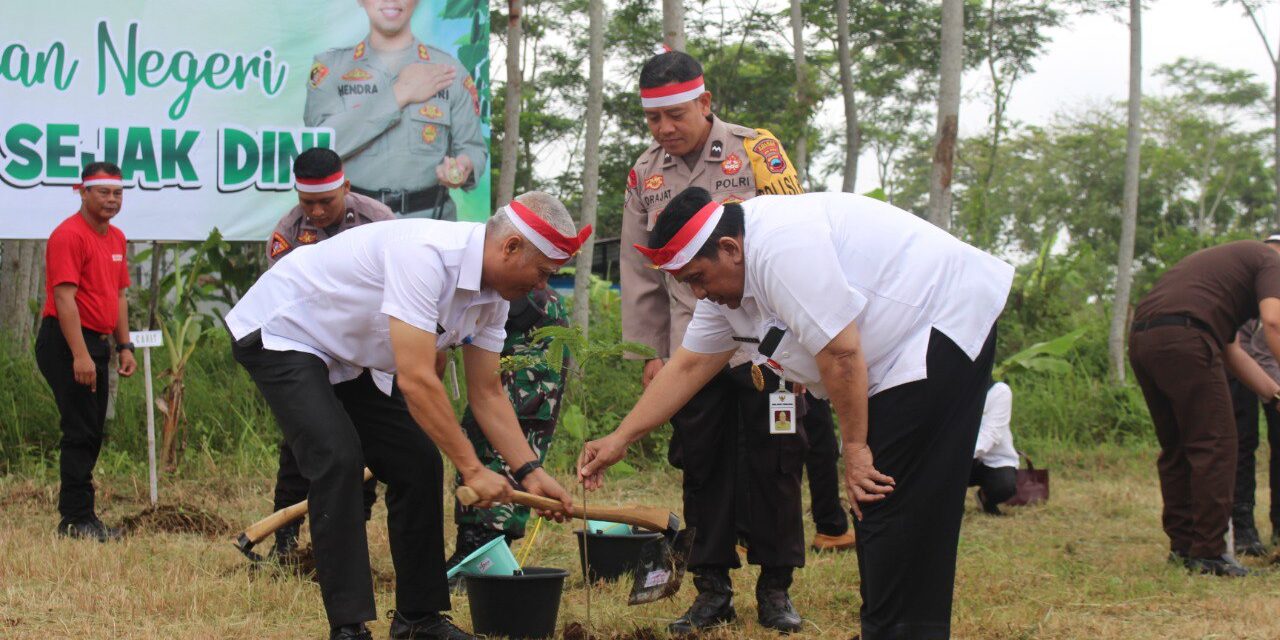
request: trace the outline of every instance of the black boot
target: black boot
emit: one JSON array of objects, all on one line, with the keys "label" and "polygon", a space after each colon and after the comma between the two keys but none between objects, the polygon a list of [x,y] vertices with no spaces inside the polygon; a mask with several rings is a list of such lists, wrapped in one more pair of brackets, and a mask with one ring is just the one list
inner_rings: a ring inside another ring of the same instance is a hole
[{"label": "black boot", "polygon": [[803,621],[789,598],[788,591],[792,581],[792,567],[764,567],[756,586],[756,593],[758,613],[758,620],[763,627],[786,633],[792,633],[800,630]]},{"label": "black boot", "polygon": [[1233,542],[1236,553],[1245,556],[1260,557],[1264,557],[1268,554],[1268,550],[1261,540],[1260,535],[1255,527],[1250,524],[1233,526]]},{"label": "black boot", "polygon": [[387,613],[391,621],[389,637],[393,640],[473,640],[477,637],[462,630],[453,624],[449,616],[436,612],[427,613],[411,618],[393,610]]},{"label": "black boot", "polygon": [[1189,557],[1186,561],[1185,567],[1194,573],[1206,574],[1229,577],[1243,577],[1249,575],[1249,570],[1241,565],[1231,556],[1225,555],[1220,557],[1212,558]]},{"label": "black boot", "polygon": [[75,539],[86,539],[101,542],[117,541],[124,537],[121,529],[107,526],[94,515],[84,519],[72,520],[64,519],[58,524],[57,531],[59,535]]},{"label": "black boot", "polygon": [[344,625],[336,627],[332,627],[329,636],[330,640],[372,640],[372,635],[364,623],[358,623],[356,624]]},{"label": "black boot", "polygon": [[300,530],[302,522],[298,520],[285,525],[276,531],[274,545],[267,556],[279,562],[296,559]]},{"label": "black boot", "polygon": [[669,632],[675,635],[685,635],[710,627],[734,621],[736,614],[733,606],[732,587],[727,568],[700,569],[695,575],[693,581],[698,593],[690,609],[682,616],[669,625]]}]

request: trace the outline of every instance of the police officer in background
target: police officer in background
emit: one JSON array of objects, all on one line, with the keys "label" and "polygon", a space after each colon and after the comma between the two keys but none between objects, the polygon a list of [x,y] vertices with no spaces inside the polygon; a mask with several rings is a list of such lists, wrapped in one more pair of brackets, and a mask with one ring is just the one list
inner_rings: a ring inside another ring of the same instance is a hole
[{"label": "police officer in background", "polygon": [[[683,470],[684,510],[690,526],[698,529],[689,563],[699,594],[689,611],[670,626],[673,633],[687,633],[734,619],[729,569],[741,566],[735,547],[739,522],[747,528],[748,562],[764,566],[757,588],[760,622],[770,628],[795,631],[802,621],[786,596],[793,569],[805,565],[800,482],[806,454],[806,434],[817,463],[810,468],[815,520],[820,523],[815,545],[825,548],[850,548],[854,541],[841,505],[835,463],[838,451],[828,404],[806,395],[803,433],[769,435],[768,392],[752,379],[746,356],[739,356],[673,417],[672,463]],[[803,192],[795,171],[778,140],[769,131],[725,123],[713,115],[700,64],[684,52],[668,51],[648,59],[640,73],[642,107],[655,143],[642,154],[629,174],[621,234],[623,252],[621,258],[623,338],[653,347],[658,357],[646,362],[642,381],[647,386],[682,340],[696,301],[689,288],[650,266],[633,245],[646,245],[650,229],[672,196],[690,186],[704,187],[719,202],[740,202],[760,194],[797,194]],[[781,513],[765,505],[782,505]]]},{"label": "police officer in background", "polygon": [[410,20],[419,0],[359,0],[369,17],[370,34],[355,46],[332,49],[317,56],[311,68],[304,118],[306,126],[334,128],[336,150],[344,160],[353,191],[381,201],[399,216],[456,220],[456,208],[449,195],[449,188],[473,189],[478,174],[487,164],[487,152],[481,134],[479,97],[475,82],[455,58],[416,39],[410,29]]},{"label": "police officer in background", "polygon": [[[299,203],[281,218],[268,241],[268,261],[271,266],[299,246],[314,244],[356,226],[373,222],[396,219],[389,208],[376,200],[351,192],[341,159],[334,151],[324,148],[312,148],[300,154],[295,160],[293,170]],[[282,438],[279,448],[279,467],[274,495],[273,510],[283,509],[307,498],[309,484],[299,470],[291,447]],[[296,549],[302,518],[277,530],[275,544],[270,555],[287,560]],[[364,487],[365,520],[370,519],[372,506],[376,499],[376,480],[369,480]]]}]

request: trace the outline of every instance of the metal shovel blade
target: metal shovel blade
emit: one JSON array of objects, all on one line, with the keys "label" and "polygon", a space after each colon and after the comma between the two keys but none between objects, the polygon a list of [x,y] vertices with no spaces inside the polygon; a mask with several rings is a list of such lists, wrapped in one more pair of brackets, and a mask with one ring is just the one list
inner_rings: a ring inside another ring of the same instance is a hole
[{"label": "metal shovel blade", "polygon": [[678,593],[688,562],[688,558],[697,530],[693,528],[687,528],[676,532],[673,538],[665,536],[646,543],[640,550],[640,560],[634,573],[634,581],[629,600],[629,605],[646,604],[670,597]]}]

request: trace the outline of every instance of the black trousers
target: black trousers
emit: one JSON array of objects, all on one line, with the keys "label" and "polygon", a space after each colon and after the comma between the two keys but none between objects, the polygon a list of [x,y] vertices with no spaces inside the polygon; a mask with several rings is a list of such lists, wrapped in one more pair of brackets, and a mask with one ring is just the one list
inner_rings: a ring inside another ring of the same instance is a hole
[{"label": "black trousers", "polygon": [[1013,497],[1017,491],[1016,482],[1017,468],[1012,466],[1000,467],[990,467],[975,459],[972,464],[968,486],[978,486],[988,501],[992,504],[999,504]]},{"label": "black trousers", "polygon": [[[279,446],[279,463],[272,509],[279,510],[307,499],[310,484],[302,475],[292,449],[286,440],[281,440]],[[377,479],[373,478],[363,484],[363,494],[364,516],[366,521],[371,518],[372,507],[377,498]]]},{"label": "black trousers", "polygon": [[837,466],[840,450],[831,408],[828,401],[818,399],[810,394],[806,394],[807,411],[804,416],[803,423],[809,446],[805,461],[805,467],[810,491],[812,517],[818,533],[831,536],[840,536],[847,532],[849,525],[848,518],[840,499],[840,488],[841,480]]},{"label": "black trousers", "polygon": [[408,612],[442,611],[450,608],[444,565],[443,514],[443,466],[437,447],[413,420],[398,390],[392,397],[380,392],[367,371],[356,379],[331,386],[326,365],[314,355],[293,351],[269,351],[263,349],[257,332],[234,344],[233,354],[261,390],[295,455],[303,477],[310,483],[309,510],[318,581],[330,625],[351,624],[375,619],[375,606],[361,495],[362,469],[366,464],[386,487],[390,547],[396,575],[396,608]]},{"label": "black trousers", "polygon": [[58,510],[64,522],[81,521],[95,516],[95,500],[92,472],[100,453],[104,434],[109,387],[107,378],[111,347],[105,334],[82,330],[87,349],[94,363],[97,376],[97,392],[75,381],[73,371],[74,358],[56,318],[43,318],[35,344],[35,354],[38,367],[52,390],[60,415],[61,430],[59,467],[60,483]]},{"label": "black trousers", "polygon": [[[736,545],[740,525],[748,536],[748,563],[771,567],[804,567],[805,556],[801,496],[801,479],[807,445],[804,422],[799,422],[796,435],[770,435],[769,430],[768,392],[757,392],[751,380],[750,364],[723,371],[706,384],[671,420],[680,444],[672,450],[672,464],[683,470],[684,513],[688,526],[697,528],[689,563],[690,570],[741,567]],[[777,388],[778,378],[765,369],[767,391]],[[740,456],[745,469],[738,469]],[[804,409],[798,401],[797,411]]]},{"label": "black trousers", "polygon": [[885,500],[862,505],[863,519],[855,522],[862,603],[860,612],[863,640],[928,640],[949,638],[958,539],[973,454],[992,366],[996,331],[994,326],[978,358],[972,362],[956,344],[935,329],[931,335],[927,358],[928,378],[887,389],[870,398],[868,406],[868,443],[878,470],[896,479],[896,488]]},{"label": "black trousers", "polygon": [[[1236,529],[1256,526],[1254,516],[1256,485],[1256,454],[1259,444],[1259,421],[1258,410],[1260,403],[1256,395],[1236,379],[1228,377],[1237,431],[1237,456],[1232,521]],[[1280,531],[1280,505],[1277,501],[1280,496],[1280,414],[1269,404],[1263,406],[1270,452],[1268,477],[1272,499],[1269,516],[1273,535]]]}]

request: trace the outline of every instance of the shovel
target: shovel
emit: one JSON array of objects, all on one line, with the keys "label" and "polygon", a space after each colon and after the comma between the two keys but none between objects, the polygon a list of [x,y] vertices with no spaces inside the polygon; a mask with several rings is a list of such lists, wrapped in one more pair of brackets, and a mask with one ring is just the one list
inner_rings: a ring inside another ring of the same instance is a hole
[{"label": "shovel", "polygon": [[[641,551],[629,600],[630,605],[645,604],[672,596],[679,591],[696,529],[681,529],[681,521],[676,515],[660,508],[638,505],[627,505],[615,507],[586,507],[575,505],[569,514],[574,517],[624,523],[663,534],[663,537],[645,544]],[[519,491],[511,491],[511,499],[513,503],[541,510],[564,512],[559,501]],[[470,487],[462,486],[456,492],[461,504],[469,506],[479,501],[478,495]]]},{"label": "shovel", "polygon": [[[308,501],[304,500],[293,505],[283,508],[251,525],[236,537],[234,544],[238,550],[254,563],[263,562],[264,557],[253,550],[254,546],[284,526],[306,515],[308,508]],[[369,480],[374,476],[369,469],[364,468],[363,483]]]}]

